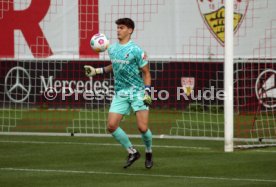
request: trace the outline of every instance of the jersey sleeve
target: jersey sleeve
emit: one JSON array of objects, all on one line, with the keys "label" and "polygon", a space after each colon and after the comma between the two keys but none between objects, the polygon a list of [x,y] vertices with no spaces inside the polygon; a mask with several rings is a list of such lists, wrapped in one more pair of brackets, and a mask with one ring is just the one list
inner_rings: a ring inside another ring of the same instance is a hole
[{"label": "jersey sleeve", "polygon": [[147,64],[148,64],[146,53],[141,49],[139,48],[138,47],[136,51],[137,51],[136,55],[138,66],[141,68],[145,66]]}]

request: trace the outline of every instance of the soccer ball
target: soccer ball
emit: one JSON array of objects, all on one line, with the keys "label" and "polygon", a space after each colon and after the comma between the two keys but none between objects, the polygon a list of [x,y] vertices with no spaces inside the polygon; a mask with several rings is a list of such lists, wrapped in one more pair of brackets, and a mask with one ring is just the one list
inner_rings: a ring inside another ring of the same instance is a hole
[{"label": "soccer ball", "polygon": [[93,35],[90,41],[90,44],[92,48],[95,52],[104,52],[109,46],[109,41],[105,35],[101,33],[99,33],[94,35]]}]

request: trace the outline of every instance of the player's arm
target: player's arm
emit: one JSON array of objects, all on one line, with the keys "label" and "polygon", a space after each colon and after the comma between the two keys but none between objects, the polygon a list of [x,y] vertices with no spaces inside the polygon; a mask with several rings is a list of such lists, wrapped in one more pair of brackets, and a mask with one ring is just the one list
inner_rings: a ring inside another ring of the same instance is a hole
[{"label": "player's arm", "polygon": [[94,68],[93,66],[87,65],[84,66],[85,71],[85,75],[88,77],[90,77],[94,76],[98,74],[108,73],[112,72],[112,64],[109,65],[104,67],[98,68]]},{"label": "player's arm", "polygon": [[147,64],[141,68],[141,70],[143,75],[144,85],[149,86],[151,85],[151,76],[149,68],[149,64]]},{"label": "player's arm", "polygon": [[105,73],[109,73],[112,72],[113,68],[112,70],[112,64],[109,65],[104,67],[104,71]]},{"label": "player's arm", "polygon": [[151,76],[149,68],[149,64],[144,65],[141,69],[143,76],[144,83],[145,87],[145,95],[143,99],[143,100],[146,105],[150,105],[152,104],[152,100],[150,92],[151,90]]}]

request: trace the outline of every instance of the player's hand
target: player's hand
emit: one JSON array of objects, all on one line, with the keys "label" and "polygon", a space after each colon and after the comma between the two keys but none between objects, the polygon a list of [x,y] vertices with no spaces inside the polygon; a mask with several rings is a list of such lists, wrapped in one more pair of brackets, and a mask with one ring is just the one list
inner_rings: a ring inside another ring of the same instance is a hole
[{"label": "player's hand", "polygon": [[103,72],[103,68],[95,68],[91,66],[87,65],[84,66],[85,71],[85,75],[88,77],[90,77],[94,76],[98,74],[102,74]]},{"label": "player's hand", "polygon": [[150,106],[152,103],[152,99],[150,93],[150,89],[151,88],[147,87],[145,89],[145,95],[143,99],[143,101],[145,105]]}]

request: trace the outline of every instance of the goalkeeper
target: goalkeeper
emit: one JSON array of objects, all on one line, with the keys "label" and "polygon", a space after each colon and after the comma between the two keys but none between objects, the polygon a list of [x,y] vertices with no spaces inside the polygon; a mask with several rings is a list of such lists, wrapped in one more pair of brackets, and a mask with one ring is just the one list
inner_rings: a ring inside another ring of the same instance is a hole
[{"label": "goalkeeper", "polygon": [[112,64],[105,67],[97,68],[88,65],[84,66],[86,75],[90,77],[99,74],[108,73],[113,71],[114,75],[115,93],[109,111],[107,128],[114,138],[127,150],[129,154],[124,168],[131,166],[134,162],[140,158],[140,153],[134,148],[127,135],[122,128],[118,126],[124,115],[129,115],[131,107],[136,115],[136,119],[138,128],[141,133],[142,139],[145,145],[145,167],[149,169],[153,166],[152,155],[152,133],[148,127],[149,107],[152,101],[150,94],[151,77],[148,63],[145,59],[146,57],[142,49],[131,40],[131,36],[134,30],[134,22],[128,18],[121,18],[116,21],[117,27],[117,34],[118,42],[111,45],[108,49],[108,53]]}]

